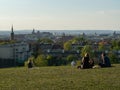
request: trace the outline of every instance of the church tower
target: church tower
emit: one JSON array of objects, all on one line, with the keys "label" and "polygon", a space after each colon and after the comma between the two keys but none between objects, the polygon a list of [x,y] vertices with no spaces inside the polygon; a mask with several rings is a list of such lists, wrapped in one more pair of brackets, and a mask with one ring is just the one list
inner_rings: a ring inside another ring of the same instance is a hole
[{"label": "church tower", "polygon": [[14,35],[13,26],[12,24],[11,31],[11,38],[9,39],[14,40]]},{"label": "church tower", "polygon": [[35,29],[33,28],[32,34],[35,34]]}]

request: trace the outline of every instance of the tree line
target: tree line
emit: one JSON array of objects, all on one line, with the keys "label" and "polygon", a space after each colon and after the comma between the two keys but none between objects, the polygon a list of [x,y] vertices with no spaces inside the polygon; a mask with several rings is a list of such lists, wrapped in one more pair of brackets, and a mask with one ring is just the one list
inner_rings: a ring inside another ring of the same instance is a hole
[{"label": "tree line", "polygon": [[[107,49],[108,51],[107,53],[110,58],[111,62],[114,63],[119,63],[119,58],[117,54],[118,54],[118,53],[114,51],[119,51],[120,49],[120,40],[113,40],[109,41],[109,43],[111,47],[107,48],[106,48],[104,43],[100,42],[99,44],[98,42],[98,46],[97,50],[94,50],[92,45],[93,45],[92,41],[85,39],[87,38],[81,37],[76,37],[68,41],[64,42],[63,47],[65,51],[69,51],[72,50],[72,44],[79,44],[83,45],[78,47],[75,49],[80,51],[80,55],[78,56],[83,57],[85,53],[89,53],[90,54],[90,58],[94,58],[94,59],[98,58],[99,60],[100,56],[99,57],[100,53],[105,52]],[[80,60],[82,60],[76,56],[71,54],[65,57],[56,56],[48,55],[43,54],[41,50],[37,49],[34,53],[33,56],[28,59],[29,60],[31,59],[33,62],[35,66],[57,66],[71,64],[69,63],[73,60],[77,61]],[[46,38],[38,40],[38,42],[47,43],[54,43],[51,39]]]}]

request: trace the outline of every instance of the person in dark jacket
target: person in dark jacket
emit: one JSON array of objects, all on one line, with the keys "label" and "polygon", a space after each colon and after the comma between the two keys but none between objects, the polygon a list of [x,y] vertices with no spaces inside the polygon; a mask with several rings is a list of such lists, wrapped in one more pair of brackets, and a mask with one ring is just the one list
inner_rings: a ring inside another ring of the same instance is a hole
[{"label": "person in dark jacket", "polygon": [[111,67],[111,63],[109,57],[104,53],[102,53],[101,56],[102,62],[98,64],[102,67]]},{"label": "person in dark jacket", "polygon": [[87,52],[84,57],[83,56],[82,61],[81,68],[85,69],[90,68],[90,66],[89,59],[90,61],[89,54]]},{"label": "person in dark jacket", "polygon": [[33,67],[33,63],[32,60],[29,60],[28,64],[28,68],[32,68]]}]

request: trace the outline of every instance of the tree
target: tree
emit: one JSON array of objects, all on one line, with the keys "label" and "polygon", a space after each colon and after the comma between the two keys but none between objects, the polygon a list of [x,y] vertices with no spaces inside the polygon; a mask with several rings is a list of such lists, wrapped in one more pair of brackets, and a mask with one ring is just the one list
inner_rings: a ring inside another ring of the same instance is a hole
[{"label": "tree", "polygon": [[54,63],[54,57],[52,55],[48,55],[47,58],[48,66],[52,66]]},{"label": "tree", "polygon": [[56,56],[58,57],[49,55],[47,57],[48,66],[55,66],[66,65],[66,59],[65,59],[61,57],[60,57]]},{"label": "tree", "polygon": [[105,51],[105,47],[103,43],[99,43],[98,50],[101,51]]},{"label": "tree", "polygon": [[84,39],[82,36],[80,36],[82,37],[78,36],[80,37],[76,37],[71,40],[72,42],[72,44],[81,44],[79,43],[84,44],[86,43],[85,37]]},{"label": "tree", "polygon": [[64,45],[64,50],[71,50],[72,49],[72,45],[71,41],[67,41],[69,42],[65,42]]},{"label": "tree", "polygon": [[120,40],[113,40],[112,43],[112,49],[115,50],[120,50]]},{"label": "tree", "polygon": [[85,53],[88,53],[92,59],[93,56],[94,58],[94,52],[91,46],[92,45],[86,45],[82,48],[81,52],[81,56],[84,57]]},{"label": "tree", "polygon": [[67,61],[70,62],[74,60],[76,61],[77,59],[77,57],[73,55],[68,55],[67,57]]},{"label": "tree", "polygon": [[119,63],[119,59],[117,55],[115,53],[111,52],[110,52],[108,56],[109,56],[111,63]]},{"label": "tree", "polygon": [[112,47],[113,48],[117,46],[116,40],[113,40],[111,41]]},{"label": "tree", "polygon": [[50,44],[54,43],[51,39],[47,38],[42,38],[38,40],[38,42]]},{"label": "tree", "polygon": [[47,66],[47,61],[45,56],[43,55],[39,55],[34,61],[35,65],[40,67],[41,66]]},{"label": "tree", "polygon": [[[64,49],[67,50],[71,50],[72,48],[72,44],[75,44],[86,45],[87,41],[82,37],[77,37],[73,38],[73,39],[68,41],[64,43]],[[81,48],[81,46],[78,47]]]}]

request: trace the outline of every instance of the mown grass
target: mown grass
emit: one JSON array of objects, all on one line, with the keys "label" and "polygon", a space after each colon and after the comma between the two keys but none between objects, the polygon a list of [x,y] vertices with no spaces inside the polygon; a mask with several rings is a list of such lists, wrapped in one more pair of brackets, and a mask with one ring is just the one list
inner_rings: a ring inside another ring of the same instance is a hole
[{"label": "mown grass", "polygon": [[35,68],[29,69],[25,67],[19,68],[12,68],[0,69],[0,90],[120,90],[120,64],[117,64],[110,68],[90,69],[83,69],[85,70],[80,69],[76,69],[76,67],[67,66],[51,67],[45,67]]}]

